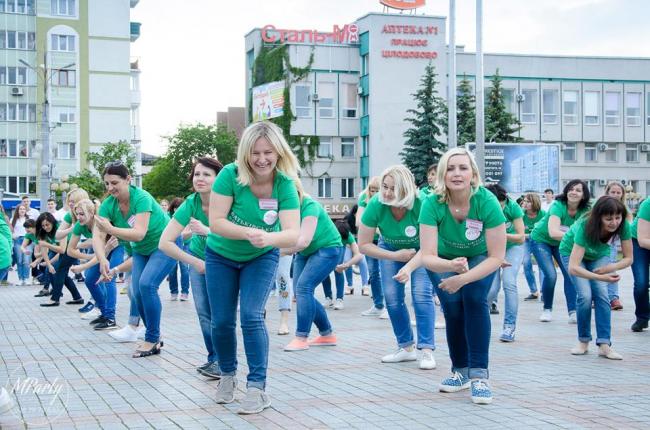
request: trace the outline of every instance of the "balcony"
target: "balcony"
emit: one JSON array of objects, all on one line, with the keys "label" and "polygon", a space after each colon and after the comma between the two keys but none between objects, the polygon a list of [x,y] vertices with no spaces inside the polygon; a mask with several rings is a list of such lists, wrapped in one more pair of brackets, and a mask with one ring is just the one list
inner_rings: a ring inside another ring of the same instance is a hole
[{"label": "balcony", "polygon": [[140,33],[141,23],[137,22],[130,22],[130,42],[134,42],[140,37]]}]

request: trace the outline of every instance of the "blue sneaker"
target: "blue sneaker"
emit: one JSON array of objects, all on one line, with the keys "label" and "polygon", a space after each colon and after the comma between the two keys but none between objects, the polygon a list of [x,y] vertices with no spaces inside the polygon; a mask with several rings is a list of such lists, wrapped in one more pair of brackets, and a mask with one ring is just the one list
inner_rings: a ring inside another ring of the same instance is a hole
[{"label": "blue sneaker", "polygon": [[492,393],[487,380],[481,379],[471,380],[471,394],[472,402],[476,404],[488,404],[492,403]]},{"label": "blue sneaker", "polygon": [[500,341],[505,342],[514,342],[515,338],[515,326],[513,325],[505,325],[502,333],[499,338]]},{"label": "blue sneaker", "polygon": [[469,388],[471,383],[470,379],[463,376],[463,375],[456,371],[449,377],[442,381],[439,387],[439,391],[449,393],[457,392]]},{"label": "blue sneaker", "polygon": [[82,313],[86,313],[94,309],[95,306],[93,302],[92,301],[88,301],[84,306],[78,309],[79,312]]}]

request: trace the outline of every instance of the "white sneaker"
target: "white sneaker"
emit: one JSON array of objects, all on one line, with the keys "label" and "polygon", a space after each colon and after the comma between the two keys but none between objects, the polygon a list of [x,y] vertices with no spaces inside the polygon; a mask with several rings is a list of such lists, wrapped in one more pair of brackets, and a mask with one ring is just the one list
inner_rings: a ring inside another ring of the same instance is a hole
[{"label": "white sneaker", "polygon": [[333,300],[330,298],[326,298],[325,301],[325,307],[333,308]]},{"label": "white sneaker", "polygon": [[571,324],[577,324],[577,318],[576,313],[577,312],[573,311],[569,313],[568,323]]},{"label": "white sneaker", "polygon": [[146,328],[145,326],[140,326],[137,331],[136,333],[137,339],[141,340],[145,340]]},{"label": "white sneaker", "polygon": [[423,370],[431,370],[436,368],[436,362],[432,351],[426,351],[422,353],[419,364],[419,368]]},{"label": "white sneaker", "polygon": [[361,312],[361,316],[379,316],[382,314],[383,310],[384,309],[379,309],[377,308],[373,305],[371,308],[365,311]]},{"label": "white sneaker", "polygon": [[379,316],[379,319],[388,319],[390,318],[388,313],[387,308],[384,308]]},{"label": "white sneaker", "polygon": [[415,348],[408,352],[405,348],[400,348],[395,352],[382,357],[381,362],[384,363],[394,363],[410,361],[417,361],[417,354]]},{"label": "white sneaker", "polygon": [[548,322],[552,321],[552,311],[549,309],[544,309],[542,314],[539,319],[542,322]]},{"label": "white sneaker", "polygon": [[127,324],[122,328],[108,333],[114,339],[119,342],[136,342],[138,339],[136,330],[133,329],[131,325]]},{"label": "white sneaker", "polygon": [[335,303],[333,307],[335,311],[336,310],[343,310],[344,308],[344,304],[343,299],[339,299],[337,298]]},{"label": "white sneaker", "polygon": [[99,307],[94,307],[92,310],[81,315],[81,319],[86,320],[92,320],[96,318],[101,315],[101,311],[97,308]]},{"label": "white sneaker", "polygon": [[14,405],[11,397],[4,387],[0,387],[0,415],[1,415],[7,412],[12,409]]}]

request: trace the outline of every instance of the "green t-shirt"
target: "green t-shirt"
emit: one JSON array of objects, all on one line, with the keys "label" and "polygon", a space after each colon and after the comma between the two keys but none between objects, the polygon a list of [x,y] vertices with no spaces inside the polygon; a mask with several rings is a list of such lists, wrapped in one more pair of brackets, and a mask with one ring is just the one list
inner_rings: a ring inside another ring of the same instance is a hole
[{"label": "green t-shirt", "polygon": [[351,233],[349,233],[347,239],[342,239],[342,243],[347,246],[356,243],[356,241],[354,235]]},{"label": "green t-shirt", "polygon": [[[585,251],[583,259],[589,261],[593,261],[610,255],[612,239],[607,243],[603,243],[599,241],[595,244],[587,240],[585,232],[586,218],[583,217],[572,225],[567,233],[563,237],[559,249],[560,254],[566,256],[570,256],[574,243],[584,248]],[[631,237],[631,229],[629,221],[623,220],[624,225],[620,235],[620,240],[629,240]]]},{"label": "green t-shirt", "polygon": [[427,197],[433,193],[433,189],[432,187],[427,185],[419,190],[419,194],[418,196],[420,200],[424,201]]},{"label": "green t-shirt", "polygon": [[131,242],[132,251],[142,255],[150,255],[157,250],[160,237],[169,220],[168,216],[154,198],[146,191],[140,188],[133,186],[129,186],[130,195],[129,200],[129,210],[125,217],[120,209],[118,200],[112,195],[105,199],[102,203],[99,210],[99,215],[110,220],[115,227],[122,228],[132,228],[135,223],[135,216],[140,213],[150,212],[150,217],[148,227],[144,238],[138,242]]},{"label": "green t-shirt", "polygon": [[73,234],[80,237],[82,236],[86,238],[92,238],[92,231],[86,226],[88,225],[83,225],[78,222],[76,222],[73,228],[72,234]]},{"label": "green t-shirt", "polygon": [[546,214],[546,212],[542,210],[540,210],[534,218],[529,218],[525,212],[523,218],[525,229],[525,234],[530,235],[536,223],[542,219]]},{"label": "green t-shirt", "polygon": [[302,220],[307,217],[312,216],[317,218],[317,225],[311,243],[299,253],[304,256],[308,256],[322,248],[342,246],[342,240],[337,228],[324,209],[321,204],[306,195],[303,199],[300,210]]},{"label": "green t-shirt", "polygon": [[365,208],[367,206],[368,200],[366,197],[366,193],[364,192],[360,194],[358,201],[358,206],[361,207]]},{"label": "green t-shirt", "polygon": [[[190,223],[190,219],[193,218],[199,221],[205,226],[209,226],[209,220],[202,207],[202,200],[199,193],[194,193],[188,196],[174,214],[173,217],[179,224],[185,227]],[[192,253],[200,259],[205,260],[205,251],[207,236],[195,234],[193,233],[189,242],[189,248]]]},{"label": "green t-shirt", "polygon": [[[222,169],[213,184],[212,192],[234,198],[227,220],[237,225],[260,229],[270,232],[280,231],[280,227],[278,212],[284,210],[298,210],[300,206],[297,190],[292,179],[280,171],[276,171],[271,198],[267,199],[258,199],[252,192],[249,186],[244,186],[239,183],[237,177],[237,166],[233,162]],[[238,240],[225,238],[210,232],[207,241],[207,246],[213,251],[226,258],[240,262],[249,261],[269,251],[273,247],[256,248],[248,240]]]},{"label": "green t-shirt", "polygon": [[30,242],[30,244],[37,244],[38,242],[34,234],[30,233],[28,233],[24,236],[24,240],[29,240]]},{"label": "green t-shirt", "polygon": [[650,222],[650,197],[644,200],[641,204],[638,211],[636,216],[633,221],[631,228],[631,236],[636,239],[638,238],[637,234],[638,220],[639,218],[644,220]]},{"label": "green t-shirt", "polygon": [[405,216],[399,221],[396,220],[391,211],[391,206],[384,204],[379,201],[379,196],[377,193],[368,203],[361,220],[364,225],[371,228],[378,228],[385,243],[396,249],[419,249],[419,219],[422,205],[422,201],[418,198],[415,199],[411,209],[406,211]]},{"label": "green t-shirt", "polygon": [[487,253],[487,247],[484,231],[498,226],[506,221],[496,196],[480,185],[470,199],[470,207],[466,220],[459,222],[453,218],[446,203],[439,201],[439,195],[433,193],[424,201],[420,215],[419,223],[437,227],[438,233],[438,254],[443,258],[472,257]]},{"label": "green t-shirt", "polygon": [[533,229],[530,237],[537,242],[541,242],[553,246],[559,246],[561,242],[551,238],[548,229],[548,223],[551,215],[554,215],[560,218],[560,229],[565,232],[567,232],[573,223],[588,211],[588,207],[580,209],[576,212],[575,216],[571,217],[568,213],[567,205],[563,202],[555,200],[544,217],[537,223]]},{"label": "green t-shirt", "polygon": [[[513,200],[508,198],[504,207],[503,212],[506,219],[506,234],[516,234],[516,230],[514,224],[514,220],[525,217],[523,211],[519,205]],[[508,241],[506,245],[507,249],[511,247],[520,244]]]},{"label": "green t-shirt", "polygon": [[12,244],[12,235],[11,230],[4,217],[1,213],[0,216],[0,269],[6,269],[11,266]]},{"label": "green t-shirt", "polygon": [[66,213],[63,218],[63,222],[64,221],[70,226],[72,223],[72,216],[70,212],[66,212]]}]

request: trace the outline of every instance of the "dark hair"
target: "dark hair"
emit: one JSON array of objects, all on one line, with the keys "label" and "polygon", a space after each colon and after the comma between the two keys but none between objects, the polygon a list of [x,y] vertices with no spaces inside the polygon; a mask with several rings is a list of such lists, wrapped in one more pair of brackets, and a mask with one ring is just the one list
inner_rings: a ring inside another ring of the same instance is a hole
[{"label": "dark hair", "polygon": [[350,211],[345,217],[344,219],[347,224],[349,228],[349,231],[354,234],[357,234],[356,216],[358,209],[358,204],[355,204]]},{"label": "dark hair", "polygon": [[23,227],[26,228],[35,228],[36,223],[35,220],[29,219],[28,219],[23,223]]},{"label": "dark hair", "polygon": [[48,202],[52,201],[50,202],[55,202],[56,204],[56,200],[53,198],[48,198],[47,202]]},{"label": "dark hair", "polygon": [[548,188],[544,190],[544,193],[549,192],[554,193],[554,190],[549,188]]},{"label": "dark hair", "polygon": [[102,173],[102,179],[106,175],[115,175],[121,177],[122,179],[126,179],[129,177],[130,173],[126,165],[122,161],[118,160],[116,161],[110,162],[106,164],[104,169]]},{"label": "dark hair", "polygon": [[503,202],[508,200],[507,192],[504,187],[498,184],[491,184],[484,187],[494,194],[497,198],[499,202]]},{"label": "dark hair", "polygon": [[196,167],[199,164],[214,171],[216,177],[219,173],[223,167],[222,163],[216,159],[211,157],[199,157],[193,164],[190,173],[189,177],[189,181],[192,182]]},{"label": "dark hair", "polygon": [[[602,196],[597,201],[589,213],[585,215],[586,220],[585,227],[585,236],[588,243],[597,244],[599,240],[602,243],[607,243],[611,238],[620,234],[624,226],[627,214],[627,209],[621,201],[613,197],[607,196]],[[615,232],[603,235],[602,230],[602,217],[610,215],[616,215],[619,214],[622,216],[622,221]]]},{"label": "dark hair", "polygon": [[27,195],[22,195],[21,198],[21,200],[29,199],[29,196]]},{"label": "dark hair", "polygon": [[[57,222],[55,218],[50,212],[45,212],[40,214],[36,221],[36,226],[35,224],[36,232],[36,236],[37,238],[45,240],[49,238],[51,239],[55,237],[58,226]],[[44,230],[42,226],[43,221],[47,221],[52,224],[53,228],[49,233]]]},{"label": "dark hair", "polygon": [[338,220],[335,224],[340,235],[343,241],[348,240],[350,233],[350,229],[346,221],[342,220]]},{"label": "dark hair", "polygon": [[520,206],[523,201],[525,197],[526,196],[522,195],[516,199],[516,203]]},{"label": "dark hair", "polygon": [[[19,205],[19,206],[14,207],[12,216],[11,223],[12,227],[15,227],[16,223],[18,220],[19,213],[19,209],[20,207],[24,207],[23,205]],[[28,220],[29,217],[28,212],[28,210],[25,206],[25,216]]]},{"label": "dark hair", "polygon": [[184,199],[179,197],[174,197],[169,204],[168,208],[168,212],[170,217],[174,215],[175,212],[178,208],[183,203]]},{"label": "dark hair", "polygon": [[569,191],[575,186],[579,184],[582,186],[583,192],[583,196],[578,206],[578,209],[583,209],[588,207],[591,196],[588,186],[583,180],[575,179],[568,182],[564,188],[562,193],[556,197],[556,200],[562,202],[566,205],[568,200],[567,196]]}]

